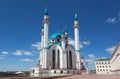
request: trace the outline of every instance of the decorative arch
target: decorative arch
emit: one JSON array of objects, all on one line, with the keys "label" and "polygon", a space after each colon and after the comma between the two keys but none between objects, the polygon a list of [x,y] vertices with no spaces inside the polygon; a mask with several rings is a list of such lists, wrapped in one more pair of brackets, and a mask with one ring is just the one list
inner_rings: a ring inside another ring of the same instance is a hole
[{"label": "decorative arch", "polygon": [[51,68],[54,69],[60,69],[62,66],[63,61],[62,63],[62,61],[64,60],[60,59],[62,55],[63,50],[62,49],[59,45],[56,44],[52,46],[51,47],[49,50],[49,55],[48,62],[50,59],[51,64]]},{"label": "decorative arch", "polygon": [[66,48],[66,52],[67,64],[67,69],[72,69],[76,67],[76,54],[75,56],[74,47],[73,49],[72,45],[68,45]]}]

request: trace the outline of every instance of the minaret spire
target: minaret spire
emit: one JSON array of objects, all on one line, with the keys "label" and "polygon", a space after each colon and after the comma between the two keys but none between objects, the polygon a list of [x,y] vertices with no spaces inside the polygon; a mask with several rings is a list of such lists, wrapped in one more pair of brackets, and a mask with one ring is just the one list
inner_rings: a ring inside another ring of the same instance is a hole
[{"label": "minaret spire", "polygon": [[74,29],[75,42],[75,46],[76,60],[76,67],[78,70],[81,69],[81,65],[80,56],[80,51],[79,38],[79,24],[78,17],[77,13],[75,13],[74,20],[74,27],[73,25]]},{"label": "minaret spire", "polygon": [[46,5],[45,10],[45,11],[44,15],[48,15],[48,10]]},{"label": "minaret spire", "polygon": [[77,13],[75,13],[74,20],[78,20],[78,16]]}]

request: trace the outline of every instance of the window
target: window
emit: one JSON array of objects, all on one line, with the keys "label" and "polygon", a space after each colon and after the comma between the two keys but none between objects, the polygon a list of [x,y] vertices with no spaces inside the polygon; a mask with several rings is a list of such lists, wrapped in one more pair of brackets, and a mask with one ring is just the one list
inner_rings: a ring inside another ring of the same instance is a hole
[{"label": "window", "polygon": [[107,66],[106,67],[107,69]]},{"label": "window", "polygon": [[102,71],[102,69],[99,70]]},{"label": "window", "polygon": [[69,71],[66,72],[69,74]]},{"label": "window", "polygon": [[105,71],[104,68],[103,71]]},{"label": "window", "polygon": [[34,73],[35,72],[34,68],[32,72]]},{"label": "window", "polygon": [[67,68],[70,69],[72,68],[72,52],[70,51],[68,52],[67,53]]},{"label": "window", "polygon": [[99,66],[96,67],[99,68]]},{"label": "window", "polygon": [[103,65],[103,62],[102,63]]},{"label": "window", "polygon": [[104,69],[104,66],[103,67]]},{"label": "window", "polygon": [[60,72],[63,73],[63,71]]},{"label": "window", "polygon": [[52,64],[52,68],[55,69],[55,50],[53,50],[52,53],[52,60],[53,60]]},{"label": "window", "polygon": [[101,69],[101,66],[100,67]]},{"label": "window", "polygon": [[58,37],[57,42],[60,42],[59,38]]},{"label": "window", "polygon": [[59,57],[60,53],[59,48],[57,51],[57,68],[59,68],[60,62],[60,55]]},{"label": "window", "polygon": [[108,67],[111,68],[111,66]]},{"label": "window", "polygon": [[56,71],[53,72],[56,73]]},{"label": "window", "polygon": [[108,69],[105,70],[108,71]]},{"label": "window", "polygon": [[99,69],[98,70],[99,72]]}]

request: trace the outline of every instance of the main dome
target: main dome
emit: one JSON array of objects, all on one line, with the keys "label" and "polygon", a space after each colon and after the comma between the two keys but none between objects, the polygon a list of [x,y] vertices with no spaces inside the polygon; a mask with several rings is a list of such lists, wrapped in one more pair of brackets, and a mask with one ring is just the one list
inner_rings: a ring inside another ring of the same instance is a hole
[{"label": "main dome", "polygon": [[50,36],[50,40],[55,38],[60,37],[61,38],[62,33],[55,33]]}]

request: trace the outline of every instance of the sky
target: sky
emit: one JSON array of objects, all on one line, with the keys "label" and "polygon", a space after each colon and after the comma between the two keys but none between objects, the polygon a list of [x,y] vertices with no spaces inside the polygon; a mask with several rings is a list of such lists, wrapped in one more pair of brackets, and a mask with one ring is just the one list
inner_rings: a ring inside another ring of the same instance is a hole
[{"label": "sky", "polygon": [[[49,36],[56,32],[62,32],[67,25],[68,29],[69,37],[69,42],[74,45],[74,30],[73,26],[74,18],[74,14],[77,13],[78,15],[79,22],[80,26],[80,52],[84,55],[85,59],[85,60],[91,62],[88,64],[93,64],[92,60],[99,58],[110,58],[115,47],[120,39],[120,0],[0,0],[0,71],[15,71],[30,70],[30,67],[33,67],[37,65],[37,60],[39,56],[40,43],[41,39],[40,32],[41,32],[43,16],[45,7],[47,6],[50,19],[49,32]],[[91,69],[93,69],[92,65],[89,65]]]}]

